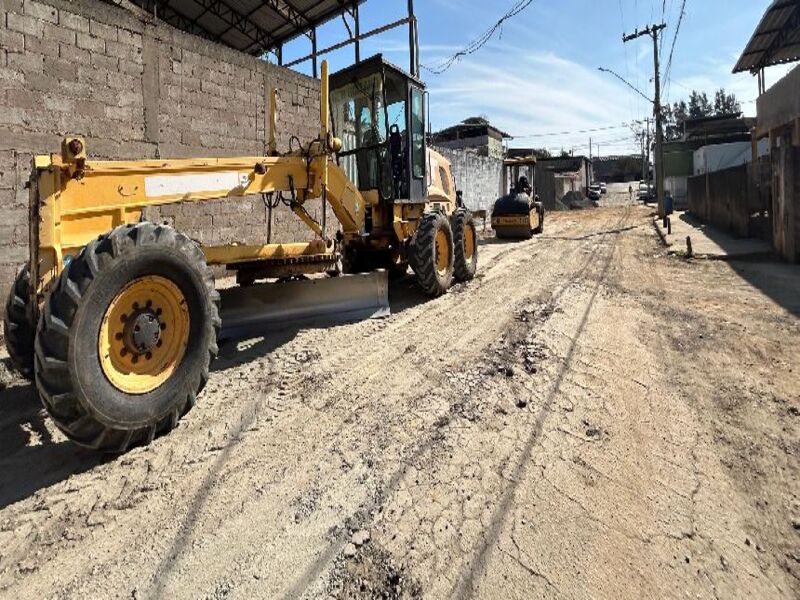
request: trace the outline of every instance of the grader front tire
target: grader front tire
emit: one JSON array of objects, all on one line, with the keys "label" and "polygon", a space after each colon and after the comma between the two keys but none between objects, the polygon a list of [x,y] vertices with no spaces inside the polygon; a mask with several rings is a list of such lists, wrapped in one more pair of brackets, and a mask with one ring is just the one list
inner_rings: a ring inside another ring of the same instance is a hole
[{"label": "grader front tire", "polygon": [[454,244],[454,276],[457,281],[464,282],[472,280],[476,275],[478,258],[477,233],[470,211],[463,209],[458,209],[452,217],[452,224]]},{"label": "grader front tire", "polygon": [[13,365],[19,373],[27,379],[33,379],[34,348],[35,328],[29,308],[31,294],[29,265],[25,265],[17,275],[13,286],[10,291],[5,308],[4,323],[5,344]]},{"label": "grader front tire", "polygon": [[416,274],[418,284],[426,294],[435,297],[444,294],[452,284],[454,268],[454,256],[453,233],[449,220],[443,215],[437,212],[425,215],[420,224],[412,248],[413,255],[412,265]]},{"label": "grader front tire", "polygon": [[144,223],[120,227],[92,242],[65,268],[44,304],[37,331],[35,362],[36,381],[43,404],[59,428],[74,442],[94,449],[120,453],[135,445],[148,444],[156,435],[170,431],[193,406],[208,377],[210,365],[217,353],[216,336],[220,325],[219,300],[212,274],[198,245],[169,227]]}]

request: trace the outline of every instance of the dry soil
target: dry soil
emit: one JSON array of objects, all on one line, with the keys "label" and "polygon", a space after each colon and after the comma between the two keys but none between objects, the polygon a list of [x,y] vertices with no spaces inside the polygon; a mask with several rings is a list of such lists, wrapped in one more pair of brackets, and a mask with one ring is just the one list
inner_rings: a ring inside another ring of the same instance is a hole
[{"label": "dry soil", "polygon": [[772,262],[688,261],[667,255],[654,234],[650,209],[623,205],[626,193],[597,210],[549,215],[543,235],[522,243],[483,242],[477,279],[432,302],[419,295],[410,279],[392,285],[392,317],[327,329],[294,330],[226,345],[198,405],[171,435],[119,457],[99,457],[65,442],[36,405],[33,388],[14,378],[0,395],[0,596],[18,598],[469,597],[498,598],[800,597],[800,268]]}]

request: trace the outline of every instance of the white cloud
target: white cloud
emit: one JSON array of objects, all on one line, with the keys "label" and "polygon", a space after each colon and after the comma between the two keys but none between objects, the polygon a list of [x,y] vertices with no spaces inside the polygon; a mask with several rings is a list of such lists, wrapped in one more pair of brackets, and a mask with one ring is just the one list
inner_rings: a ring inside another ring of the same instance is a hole
[{"label": "white cloud", "polygon": [[[628,88],[611,77],[552,52],[528,52],[505,48],[502,53],[494,52],[468,58],[440,76],[428,76],[431,93],[432,121],[435,129],[450,125],[476,114],[486,114],[495,126],[519,138],[511,145],[561,147],[584,146],[587,153],[589,136],[616,152],[635,151],[634,136],[623,128],[590,134],[571,134],[549,137],[522,138],[527,135],[561,131],[568,132],[622,124],[630,121]],[[505,60],[503,56],[513,57],[513,61]]]}]

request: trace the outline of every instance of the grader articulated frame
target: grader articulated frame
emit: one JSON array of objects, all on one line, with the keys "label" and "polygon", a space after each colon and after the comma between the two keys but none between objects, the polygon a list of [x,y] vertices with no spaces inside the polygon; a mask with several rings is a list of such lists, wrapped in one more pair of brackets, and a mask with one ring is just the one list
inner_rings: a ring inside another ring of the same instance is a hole
[{"label": "grader articulated frame", "polygon": [[[444,293],[454,279],[472,279],[478,261],[475,229],[468,212],[459,205],[447,162],[426,150],[423,130],[421,139],[416,131],[424,120],[421,82],[376,57],[338,75],[337,103],[346,142],[333,136],[327,63],[322,66],[320,137],[286,154],[278,155],[275,142],[276,121],[274,92],[269,156],[216,159],[89,161],[85,141],[79,137],[65,138],[60,154],[35,157],[31,185],[30,262],[18,277],[6,307],[5,332],[10,356],[23,373],[34,377],[43,404],[59,428],[78,444],[107,451],[122,451],[172,429],[193,404],[207,381],[221,326],[251,330],[256,323],[276,323],[332,310],[344,316],[386,314],[388,307],[386,272],[375,268],[413,269],[421,287],[432,296]],[[283,244],[202,246],[168,226],[142,220],[146,206],[274,194],[288,195],[287,204],[316,235],[312,241]],[[303,205],[313,197],[330,206],[341,227],[334,240],[328,237],[325,219],[314,221]],[[238,272],[239,289],[223,290],[222,306],[209,265],[223,265]],[[345,271],[353,276],[251,286],[256,281]],[[433,160],[438,166],[435,178],[429,171]]]}]

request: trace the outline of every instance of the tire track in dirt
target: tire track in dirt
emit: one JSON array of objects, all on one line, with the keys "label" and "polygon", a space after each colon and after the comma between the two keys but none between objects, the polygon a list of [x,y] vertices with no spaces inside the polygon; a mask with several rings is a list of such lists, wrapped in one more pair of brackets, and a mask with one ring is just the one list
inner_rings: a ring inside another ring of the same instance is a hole
[{"label": "tire track in dirt", "polygon": [[[294,338],[257,344],[247,360],[223,360],[212,377],[211,390],[183,427],[148,450],[137,451],[52,487],[3,511],[2,517],[10,532],[22,522],[30,522],[37,532],[26,542],[16,536],[16,553],[4,554],[1,589],[16,581],[43,584],[30,587],[32,594],[65,584],[77,593],[86,585],[91,589],[100,574],[109,575],[106,590],[124,590],[127,581],[164,581],[190,549],[197,527],[206,526],[209,499],[227,504],[230,519],[266,501],[241,494],[244,481],[272,487],[272,482],[258,480],[261,473],[308,471],[313,481],[314,460],[336,455],[337,438],[354,438],[351,414],[363,415],[364,423],[357,423],[357,432],[381,431],[382,421],[393,424],[413,407],[425,404],[429,391],[446,385],[441,371],[479,357],[485,346],[506,331],[513,316],[509,310],[529,292],[515,292],[516,282],[534,272],[540,277],[539,286],[550,286],[587,246],[575,244],[564,250],[554,241],[536,240],[486,254],[485,277],[438,300],[404,310],[389,320],[321,332],[301,333]],[[116,520],[106,543],[93,534],[82,543],[103,551],[141,557],[136,572],[120,577],[115,559],[74,569],[81,552],[75,544],[63,540],[43,545],[44,539],[62,536],[66,522],[70,537],[86,535],[108,518]],[[299,439],[287,441],[288,455],[272,460],[258,449],[272,436],[295,435],[305,429],[322,433],[308,462],[308,443]],[[67,579],[55,579],[48,585],[35,575],[50,557],[63,566]],[[486,327],[460,327],[455,333],[447,330],[455,315],[468,313]],[[10,581],[8,568],[21,556],[41,555]],[[397,407],[376,395],[380,389],[400,388]],[[296,363],[293,355],[317,351],[323,356],[308,363]],[[445,413],[424,413],[423,428],[436,422]],[[391,455],[406,456],[410,449],[392,442]],[[154,556],[163,562],[147,574],[143,573]],[[259,525],[252,534],[242,531],[245,542],[258,535]],[[287,471],[275,463],[281,460],[293,466]],[[188,558],[189,572],[199,566]],[[507,296],[509,306],[504,306],[499,294]],[[251,543],[247,551],[260,552]],[[379,481],[365,487],[379,488]],[[161,516],[147,516],[153,510]],[[321,424],[308,427],[316,419]],[[282,395],[269,390],[274,386]]]},{"label": "tire track in dirt", "polygon": [[[413,464],[423,455],[428,452],[438,443],[442,441],[443,431],[451,422],[455,415],[449,412],[439,416],[436,422],[436,428],[431,431],[411,448],[407,448],[402,454],[407,457],[381,490],[380,501],[364,509],[364,513],[374,513],[387,498],[396,492],[401,479],[405,473],[405,466]],[[545,417],[567,371],[581,332],[585,325],[595,297],[610,264],[616,243],[604,258],[605,264],[602,275],[591,301],[585,312],[581,325],[566,360],[559,373],[558,378],[536,420],[536,427],[516,470],[521,469],[527,461],[525,455],[530,453],[540,433]],[[553,311],[566,292],[577,282],[585,278],[586,273],[595,262],[607,236],[622,232],[619,226],[630,217],[630,210],[626,210],[616,225],[593,244],[588,255],[574,274],[565,282],[561,283],[555,291],[549,293],[547,298],[537,299],[547,306],[546,311]],[[285,597],[290,598],[307,594],[310,585],[317,581],[325,570],[341,551],[348,540],[342,539],[330,547],[298,580],[298,584],[288,590]],[[512,497],[507,494],[510,487],[503,493],[502,512],[504,514]],[[368,529],[375,523],[357,518],[357,514],[350,516],[363,527]],[[452,597],[463,597],[462,590],[453,590]],[[512,320],[503,330],[505,332],[515,325]],[[499,531],[499,524],[493,523],[490,529]],[[492,545],[487,540],[483,553]],[[475,362],[482,363],[486,361],[485,356]],[[581,252],[580,248],[574,248],[574,254]],[[510,252],[502,253],[501,258],[505,258]],[[585,240],[592,239],[596,236],[587,236]],[[465,572],[472,572],[472,568],[468,567]]]},{"label": "tire track in dirt", "polygon": [[[483,575],[489,554],[499,538],[503,522],[511,507],[518,484],[523,478],[543,429],[546,420],[550,414],[555,400],[560,393],[562,384],[571,367],[575,354],[600,290],[608,273],[617,244],[616,239],[603,259],[604,263],[590,299],[584,310],[578,327],[574,334],[566,356],[559,369],[557,375],[535,420],[534,427],[518,460],[509,483],[503,492],[498,506],[495,510],[487,530],[487,534],[474,556],[463,571],[459,583],[451,592],[451,597],[462,598],[472,596],[476,589],[476,583]],[[598,245],[603,243],[609,233],[604,233],[600,238]],[[629,216],[627,209],[620,220],[620,224]],[[623,231],[616,227],[614,233]]]}]

